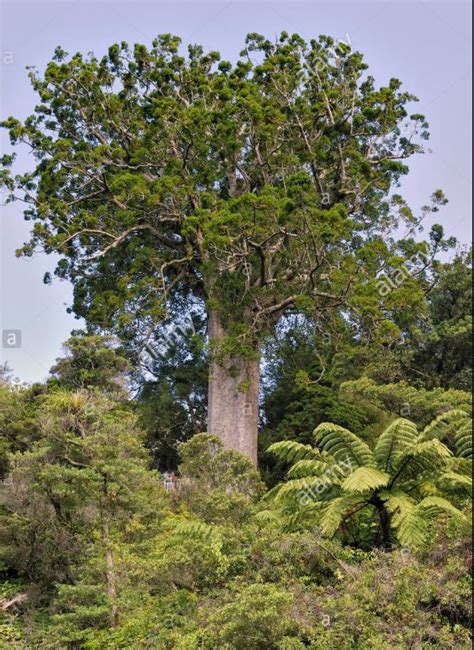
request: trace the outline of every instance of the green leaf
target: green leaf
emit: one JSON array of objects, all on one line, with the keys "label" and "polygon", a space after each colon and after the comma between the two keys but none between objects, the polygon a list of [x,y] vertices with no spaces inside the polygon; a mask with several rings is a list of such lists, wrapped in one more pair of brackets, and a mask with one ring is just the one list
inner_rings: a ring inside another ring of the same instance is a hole
[{"label": "green leaf", "polygon": [[350,513],[353,509],[357,509],[358,506],[363,506],[364,500],[359,497],[349,496],[343,496],[332,500],[327,507],[324,508],[320,523],[322,532],[329,537],[332,537],[338,530],[342,522]]},{"label": "green leaf", "polygon": [[374,456],[378,466],[385,471],[391,471],[395,467],[400,456],[409,448],[413,447],[416,443],[418,435],[416,425],[412,422],[403,418],[399,418],[390,424],[381,435],[377,442],[374,452]]},{"label": "green leaf", "polygon": [[343,427],[330,423],[321,423],[314,431],[315,442],[325,451],[331,455],[340,463],[350,466],[374,466],[375,462],[374,456],[368,445],[354,434]]},{"label": "green leaf", "polygon": [[292,440],[284,440],[273,444],[268,447],[267,452],[272,453],[280,459],[289,463],[304,459],[320,459],[320,452],[307,444],[302,444]]},{"label": "green leaf", "polygon": [[377,469],[370,467],[360,467],[347,477],[342,484],[342,489],[347,492],[361,493],[377,489],[388,485],[390,479],[390,475]]}]

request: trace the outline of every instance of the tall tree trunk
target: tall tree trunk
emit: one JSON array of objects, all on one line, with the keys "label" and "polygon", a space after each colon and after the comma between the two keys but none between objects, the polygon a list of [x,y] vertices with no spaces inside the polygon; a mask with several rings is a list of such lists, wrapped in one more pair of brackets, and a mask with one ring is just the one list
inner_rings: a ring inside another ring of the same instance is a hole
[{"label": "tall tree trunk", "polygon": [[[255,358],[250,360],[242,357],[235,357],[225,360],[211,360],[209,375],[208,419],[208,431],[220,437],[225,447],[236,450],[250,458],[253,464],[257,465],[257,432],[258,422],[259,372],[259,354],[256,349]],[[225,336],[220,317],[217,311],[209,311],[208,330],[210,343],[215,342]]]}]

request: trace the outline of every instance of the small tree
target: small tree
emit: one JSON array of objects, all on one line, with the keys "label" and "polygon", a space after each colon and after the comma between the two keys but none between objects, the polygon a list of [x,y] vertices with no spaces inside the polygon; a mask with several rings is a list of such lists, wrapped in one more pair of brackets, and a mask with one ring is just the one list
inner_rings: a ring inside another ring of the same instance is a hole
[{"label": "small tree", "polygon": [[126,358],[120,354],[116,344],[111,337],[101,336],[85,335],[81,336],[73,336],[65,342],[64,347],[66,355],[56,360],[56,364],[51,369],[51,373],[59,382],[61,386],[69,390],[94,389],[100,389],[101,393],[123,396],[126,386],[126,372],[130,367]]},{"label": "small tree", "polygon": [[[166,34],[155,39],[150,49],[139,43],[131,50],[126,43],[112,45],[104,58],[71,56],[58,47],[43,76],[31,71],[30,79],[41,101],[23,123],[12,117],[5,120],[13,144],[27,143],[32,149],[38,166],[31,172],[13,177],[7,171],[14,157],[4,156],[3,182],[15,197],[29,204],[24,217],[35,221],[32,238],[18,253],[31,256],[37,248],[61,255],[55,274],[74,283],[73,311],[95,328],[116,331],[138,351],[173,304],[185,309],[198,300],[205,305],[212,356],[209,379],[208,430],[256,462],[260,344],[286,311],[306,311],[316,315],[341,307],[362,326],[375,330],[393,310],[406,316],[418,308],[423,295],[418,282],[429,263],[427,246],[408,237],[398,246],[390,234],[404,221],[414,229],[418,220],[394,189],[408,169],[404,161],[422,150],[428,131],[424,115],[408,113],[408,104],[416,99],[395,79],[377,89],[360,53],[325,36],[307,43],[301,37],[283,32],[275,44],[255,33],[248,36],[245,49],[234,65],[197,46],[189,46],[187,58],[179,52],[180,39]],[[381,298],[375,276],[382,271],[402,274],[404,287],[392,286]],[[433,196],[433,209],[445,200],[439,191]],[[440,228],[433,237],[435,249],[443,239]]]},{"label": "small tree", "polygon": [[[323,533],[331,537],[358,512],[370,508],[377,516],[381,540],[384,547],[391,548],[393,529],[400,544],[414,546],[422,544],[427,534],[426,524],[429,519],[441,512],[464,518],[448,497],[457,491],[469,495],[472,482],[470,476],[470,461],[472,457],[472,423],[464,411],[452,410],[440,416],[419,433],[414,423],[402,418],[393,421],[379,438],[373,450],[356,435],[340,426],[328,423],[321,424],[314,431],[316,448],[291,441],[283,441],[271,445],[269,450],[280,458],[294,463],[288,473],[289,481],[275,489],[277,503],[291,502],[308,516],[315,515]],[[456,455],[440,439],[451,446]]]},{"label": "small tree", "polygon": [[148,457],[133,415],[115,401],[84,392],[57,391],[45,397],[38,415],[41,435],[29,451],[10,455],[10,479],[1,486],[2,555],[6,565],[24,581],[39,586],[43,594],[62,584],[58,601],[63,616],[58,622],[64,634],[66,627],[74,640],[83,639],[83,628],[106,625],[115,626],[119,620],[121,594],[127,583],[127,558],[140,553],[140,545],[155,534],[161,522],[167,501],[158,474],[148,469]]}]

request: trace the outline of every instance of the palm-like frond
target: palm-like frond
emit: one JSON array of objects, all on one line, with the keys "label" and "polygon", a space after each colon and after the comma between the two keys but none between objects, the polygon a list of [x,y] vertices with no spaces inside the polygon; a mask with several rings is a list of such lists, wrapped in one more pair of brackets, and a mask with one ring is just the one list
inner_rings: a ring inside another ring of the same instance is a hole
[{"label": "palm-like frond", "polygon": [[472,477],[452,471],[449,471],[442,474],[437,478],[436,483],[443,489],[456,489],[463,488],[469,491],[472,489]]},{"label": "palm-like frond", "polygon": [[299,460],[308,459],[316,460],[320,458],[320,452],[312,447],[311,445],[299,443],[299,442],[291,440],[284,440],[272,444],[267,450],[281,460],[290,463],[294,463]]},{"label": "palm-like frond", "polygon": [[465,519],[463,513],[444,498],[437,496],[428,496],[423,499],[417,505],[413,498],[402,492],[395,492],[386,494],[385,504],[392,517],[392,525],[396,530],[398,539],[401,544],[413,547],[419,546],[426,540],[427,532],[427,524],[428,520],[444,512],[461,519]]},{"label": "palm-like frond", "polygon": [[304,460],[297,461],[290,469],[287,474],[288,478],[299,478],[309,476],[319,476],[330,468],[333,463],[329,464],[328,460],[324,460],[302,459]]},{"label": "palm-like frond", "polygon": [[366,505],[366,502],[363,498],[351,495],[347,495],[331,500],[328,505],[324,507],[320,521],[321,532],[331,538],[337,531],[344,520],[350,516],[352,512]]},{"label": "palm-like frond", "polygon": [[424,473],[436,471],[446,466],[449,458],[453,456],[449,449],[437,439],[419,442],[413,447],[409,449],[401,455],[395,468],[391,484],[397,484],[411,478],[416,478]]},{"label": "palm-like frond", "polygon": [[419,439],[420,442],[428,440],[436,439],[440,440],[452,438],[459,427],[462,424],[469,418],[468,414],[464,411],[457,409],[453,409],[443,413],[436,418],[429,424],[425,428],[421,433]]},{"label": "palm-like frond", "polygon": [[417,511],[416,501],[400,490],[399,492],[390,493],[386,494],[385,505],[388,511],[391,515],[391,523],[396,532],[398,540],[401,544],[412,547],[416,547],[422,544],[426,538],[427,530],[426,522]]},{"label": "palm-like frond", "polygon": [[350,467],[365,466],[374,466],[375,462],[373,453],[367,444],[350,431],[338,425],[330,423],[321,423],[314,431],[315,442],[324,450],[328,452],[339,463],[344,464]]},{"label": "palm-like frond", "polygon": [[425,516],[432,517],[442,513],[448,513],[462,520],[466,520],[466,516],[457,508],[448,501],[448,500],[438,496],[430,496],[423,499],[416,507],[418,512],[422,512]]},{"label": "palm-like frond", "polygon": [[320,476],[313,476],[290,480],[282,485],[275,495],[276,501],[297,500],[302,506],[312,502],[318,501],[327,490],[341,482],[339,478],[331,474],[324,474]]},{"label": "palm-like frond", "polygon": [[360,493],[366,492],[387,486],[390,480],[390,475],[372,467],[359,467],[344,480],[342,484],[342,488],[345,492]]},{"label": "palm-like frond", "polygon": [[378,440],[374,450],[374,455],[377,465],[381,470],[390,472],[396,467],[397,462],[401,455],[416,444],[418,436],[416,425],[412,422],[403,418],[398,418],[389,425],[381,435]]},{"label": "palm-like frond", "polygon": [[456,452],[458,456],[465,458],[472,458],[473,454],[472,443],[472,421],[469,417],[468,421],[463,422],[457,431],[455,431],[453,435]]}]

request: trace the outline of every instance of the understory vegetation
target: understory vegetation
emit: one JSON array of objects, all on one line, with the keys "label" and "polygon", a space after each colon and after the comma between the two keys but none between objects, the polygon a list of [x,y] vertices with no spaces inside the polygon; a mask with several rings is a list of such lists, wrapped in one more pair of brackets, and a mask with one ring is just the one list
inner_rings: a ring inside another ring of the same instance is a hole
[{"label": "understory vegetation", "polygon": [[[158,460],[154,422],[150,420],[150,393],[159,419],[163,391],[149,390],[132,400],[125,379],[130,367],[123,350],[107,337],[78,335],[69,340],[47,383],[21,387],[3,368],[0,402],[2,440],[1,529],[1,648],[170,648],[249,649],[470,648],[471,605],[470,538],[472,435],[469,392],[448,387],[425,388],[404,381],[381,383],[366,375],[341,383],[312,383],[321,355],[308,353],[312,336],[290,327],[268,358],[278,354],[285,364],[271,363],[273,376],[266,379],[267,398],[262,410],[262,436],[274,441],[262,454],[261,471],[237,451],[224,449],[219,438],[208,433],[174,434],[174,453]],[[184,408],[179,393],[168,392],[163,411]],[[170,386],[181,378],[179,364],[161,383]],[[272,401],[288,385],[286,406]],[[193,381],[199,385],[201,369],[196,365]],[[304,373],[303,381],[292,378],[291,371]],[[287,362],[290,347],[294,363]]]},{"label": "understory vegetation", "polygon": [[56,269],[43,280],[70,280],[74,292],[70,311],[82,321],[44,381],[25,386],[3,365],[0,378],[0,648],[16,650],[391,650],[466,649],[471,647],[471,479],[472,461],[471,254],[433,222],[425,241],[418,233],[447,202],[441,189],[416,213],[398,192],[411,156],[425,152],[429,123],[411,108],[416,99],[396,78],[378,87],[361,54],[325,35],[310,41],[284,32],[274,41],[250,33],[235,64],[192,44],[184,55],[180,39],[165,33],[146,45],[114,44],[104,56],[69,54],[59,47],[43,71],[29,71],[38,102],[29,118],[5,118],[12,146],[30,147],[34,168],[18,173],[14,152],[1,157],[0,183],[7,202],[21,201],[25,218],[33,223],[31,238],[16,254],[29,257],[39,250],[55,256]]}]

